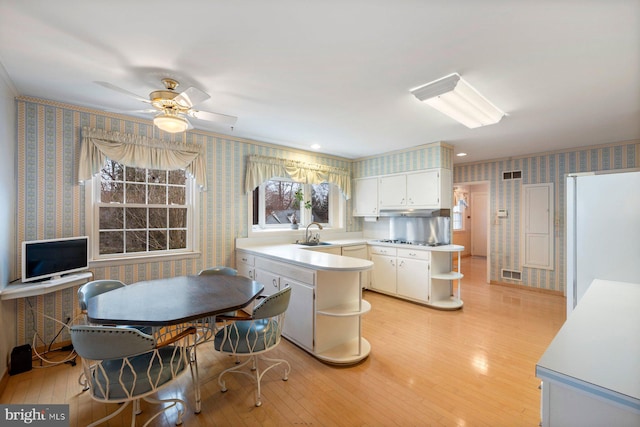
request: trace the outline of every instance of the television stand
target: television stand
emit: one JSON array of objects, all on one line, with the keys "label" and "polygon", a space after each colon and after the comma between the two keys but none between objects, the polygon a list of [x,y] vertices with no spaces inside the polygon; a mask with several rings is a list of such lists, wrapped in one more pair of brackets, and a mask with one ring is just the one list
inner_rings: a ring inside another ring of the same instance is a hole
[{"label": "television stand", "polygon": [[57,279],[52,279],[40,282],[30,282],[24,283],[20,282],[8,285],[4,289],[0,290],[0,300],[8,300],[28,297],[42,295],[54,292],[71,287],[81,285],[93,279],[93,272],[87,271],[63,276]]}]

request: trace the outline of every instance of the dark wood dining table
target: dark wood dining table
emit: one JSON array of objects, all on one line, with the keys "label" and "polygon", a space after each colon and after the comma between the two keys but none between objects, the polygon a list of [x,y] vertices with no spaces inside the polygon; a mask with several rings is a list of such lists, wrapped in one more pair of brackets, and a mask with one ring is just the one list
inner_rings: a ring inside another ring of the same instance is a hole
[{"label": "dark wood dining table", "polygon": [[260,283],[242,276],[204,275],[202,276],[182,276],[144,281],[139,282],[98,295],[89,299],[87,307],[87,317],[90,322],[100,324],[158,326],[176,325],[243,308],[250,304],[264,289]]}]

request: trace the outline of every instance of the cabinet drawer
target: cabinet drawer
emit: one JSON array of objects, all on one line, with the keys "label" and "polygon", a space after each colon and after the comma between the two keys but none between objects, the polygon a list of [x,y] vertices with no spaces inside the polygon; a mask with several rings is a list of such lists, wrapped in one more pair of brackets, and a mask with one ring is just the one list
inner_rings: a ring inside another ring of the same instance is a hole
[{"label": "cabinet drawer", "polygon": [[396,256],[396,248],[385,246],[370,246],[369,249],[369,253],[371,254],[375,254],[391,256]]},{"label": "cabinet drawer", "polygon": [[409,258],[413,259],[428,260],[430,259],[430,252],[421,250],[400,248],[402,249],[397,249],[397,257]]},{"label": "cabinet drawer", "polygon": [[315,285],[315,272],[312,270],[302,268],[288,264],[273,261],[259,257],[255,258],[255,268],[260,268],[275,273],[279,275],[288,277],[306,284]]},{"label": "cabinet drawer", "polygon": [[236,255],[236,265],[238,265],[241,263],[247,264],[251,266],[255,265],[255,257],[252,255],[246,253],[238,252]]}]

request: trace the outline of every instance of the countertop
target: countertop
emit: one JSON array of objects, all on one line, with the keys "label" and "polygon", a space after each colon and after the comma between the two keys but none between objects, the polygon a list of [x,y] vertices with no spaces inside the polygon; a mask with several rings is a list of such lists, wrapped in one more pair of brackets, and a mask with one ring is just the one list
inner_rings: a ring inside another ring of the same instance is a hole
[{"label": "countertop", "polygon": [[310,247],[292,243],[281,243],[246,245],[236,248],[238,250],[272,259],[276,261],[282,261],[317,270],[340,271],[365,271],[373,268],[373,263],[368,260],[320,252],[319,249],[334,246],[350,246],[362,244],[366,244],[366,239],[347,239],[343,240],[327,240],[332,245],[316,246]]},{"label": "countertop", "polygon": [[595,279],[592,284],[542,356],[536,367],[536,374],[539,378],[556,381],[600,396],[640,411],[640,284]]}]

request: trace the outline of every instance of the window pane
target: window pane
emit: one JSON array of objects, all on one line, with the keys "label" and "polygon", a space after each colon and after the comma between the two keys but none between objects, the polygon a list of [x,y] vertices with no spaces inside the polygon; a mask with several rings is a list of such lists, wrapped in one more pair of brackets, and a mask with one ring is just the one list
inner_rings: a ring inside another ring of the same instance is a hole
[{"label": "window pane", "polygon": [[99,236],[100,254],[107,254],[122,253],[124,250],[124,232],[120,231],[116,232],[111,231],[107,232],[100,232]]},{"label": "window pane", "polygon": [[124,166],[116,162],[107,159],[101,171],[101,177],[103,182],[108,181],[124,181]]},{"label": "window pane", "polygon": [[148,190],[148,204],[161,204],[166,205],[166,193],[167,189],[166,186],[156,185],[149,185]]},{"label": "window pane", "polygon": [[124,212],[124,208],[120,207],[99,207],[99,229],[123,229]]},{"label": "window pane", "polygon": [[166,181],[167,171],[161,170],[148,170],[147,177],[147,182],[152,183],[162,183],[162,184],[166,183]]},{"label": "window pane", "polygon": [[149,228],[167,228],[167,208],[149,208]]},{"label": "window pane", "polygon": [[169,244],[169,249],[183,249],[187,247],[186,242],[186,230],[169,230],[169,235],[170,239]]},{"label": "window pane", "polygon": [[149,251],[162,250],[167,250],[167,230],[149,230]]},{"label": "window pane", "polygon": [[141,252],[146,251],[147,235],[147,231],[126,231],[126,252]]},{"label": "window pane", "polygon": [[146,191],[147,187],[146,184],[126,184],[126,198],[125,203],[133,203],[142,204],[146,203]]},{"label": "window pane", "polygon": [[170,208],[169,211],[169,225],[168,223],[169,228],[186,228],[187,224],[187,208]]},{"label": "window pane", "polygon": [[186,200],[186,187],[179,187],[169,186],[168,189],[168,203],[171,204],[184,205]]},{"label": "window pane", "polygon": [[321,223],[329,223],[329,191],[330,187],[328,183],[323,183],[316,185],[312,185],[312,193],[311,197],[312,205],[312,220]]},{"label": "window pane", "polygon": [[104,203],[122,203],[124,200],[124,183],[120,182],[106,182],[102,181],[101,188],[100,200]]},{"label": "window pane", "polygon": [[265,220],[266,224],[287,224],[291,222],[291,219],[294,214],[299,221],[300,218],[300,203],[295,199],[294,195],[297,190],[301,188],[301,184],[292,182],[271,180],[265,184]]},{"label": "window pane", "polygon": [[126,208],[126,229],[143,229],[147,227],[147,208]]},{"label": "window pane", "polygon": [[146,170],[132,167],[126,167],[126,181],[135,182],[145,182],[146,180]]},{"label": "window pane", "polygon": [[168,174],[168,183],[170,184],[181,185],[186,185],[186,172],[183,170],[175,170],[173,171],[169,171]]}]

